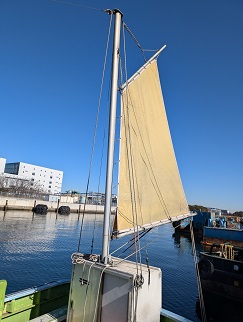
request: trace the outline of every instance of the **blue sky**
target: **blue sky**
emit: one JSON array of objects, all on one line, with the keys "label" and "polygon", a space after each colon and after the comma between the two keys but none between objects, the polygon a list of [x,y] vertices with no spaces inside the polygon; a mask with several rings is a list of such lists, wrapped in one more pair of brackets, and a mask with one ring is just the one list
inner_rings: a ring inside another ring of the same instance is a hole
[{"label": "blue sky", "polygon": [[[118,8],[124,13],[124,20],[139,41],[143,48],[156,49],[166,44],[167,48],[160,56],[158,62],[162,87],[174,146],[183,183],[189,204],[199,204],[233,210],[243,210],[243,137],[242,133],[243,113],[243,35],[243,1],[213,0],[185,0],[97,1],[65,0],[69,2],[100,9]],[[0,138],[0,157],[6,158],[8,162],[21,161],[64,171],[63,190],[74,189],[85,191],[101,77],[109,22],[109,16],[101,11],[63,4],[49,0],[0,0],[0,99],[1,115]],[[132,75],[143,63],[142,56],[127,34],[128,58],[128,74]],[[99,156],[94,164],[90,190],[96,191],[99,171]],[[101,121],[106,117],[109,79],[105,84],[101,108],[102,112]],[[101,149],[103,134],[103,124],[98,131],[98,153]],[[101,190],[103,190],[104,177],[102,176]]]}]

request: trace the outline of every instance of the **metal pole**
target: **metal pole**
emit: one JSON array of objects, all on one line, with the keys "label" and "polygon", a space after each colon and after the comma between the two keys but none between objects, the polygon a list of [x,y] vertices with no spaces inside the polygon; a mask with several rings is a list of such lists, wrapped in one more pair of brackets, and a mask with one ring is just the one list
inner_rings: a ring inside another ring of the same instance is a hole
[{"label": "metal pole", "polygon": [[116,9],[112,11],[115,16],[114,37],[113,49],[112,70],[111,94],[110,96],[110,108],[109,129],[108,146],[107,165],[106,182],[105,197],[104,220],[103,232],[102,255],[102,261],[107,265],[109,255],[110,233],[111,202],[112,194],[112,183],[113,173],[114,153],[115,132],[116,114],[117,96],[118,80],[119,55],[120,37],[120,33],[122,13]]}]

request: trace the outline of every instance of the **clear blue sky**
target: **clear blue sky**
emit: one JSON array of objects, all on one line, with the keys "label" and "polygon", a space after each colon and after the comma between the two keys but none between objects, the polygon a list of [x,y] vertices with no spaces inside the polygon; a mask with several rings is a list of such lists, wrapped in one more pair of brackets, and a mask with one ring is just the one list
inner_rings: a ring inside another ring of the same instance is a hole
[{"label": "clear blue sky", "polygon": [[[176,155],[184,187],[189,204],[199,204],[233,210],[243,210],[243,137],[242,133],[243,115],[243,2],[238,0],[184,0],[158,0],[88,1],[74,0],[69,2],[101,9],[106,8],[118,8],[124,13],[124,20],[144,48],[155,49],[166,43],[167,49],[161,54],[158,62],[164,98]],[[102,12],[59,3],[49,0],[0,0],[0,104],[1,110],[0,141],[0,157],[6,158],[8,162],[23,161],[64,171],[63,190],[74,189],[85,191],[94,125],[109,21],[109,16]],[[134,48],[129,52],[128,74],[132,75],[143,62],[139,51]],[[97,191],[98,165],[94,165],[94,172],[90,190]],[[105,86],[101,110],[107,109],[108,86]],[[101,145],[103,133],[102,127],[97,134]]]}]

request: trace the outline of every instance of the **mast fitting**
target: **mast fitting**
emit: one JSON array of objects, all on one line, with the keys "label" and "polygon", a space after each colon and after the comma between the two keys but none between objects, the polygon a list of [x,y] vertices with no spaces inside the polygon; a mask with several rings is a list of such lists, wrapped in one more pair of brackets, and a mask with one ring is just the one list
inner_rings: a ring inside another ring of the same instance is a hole
[{"label": "mast fitting", "polygon": [[122,19],[123,16],[123,13],[118,9],[112,9],[114,10],[110,9],[104,9],[104,13],[105,12],[110,15],[113,14],[120,13]]}]

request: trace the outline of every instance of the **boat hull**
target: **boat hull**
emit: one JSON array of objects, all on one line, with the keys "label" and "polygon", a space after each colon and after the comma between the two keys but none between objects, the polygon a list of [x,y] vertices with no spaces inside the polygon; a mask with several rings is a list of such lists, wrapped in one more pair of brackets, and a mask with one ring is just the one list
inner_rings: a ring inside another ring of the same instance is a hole
[{"label": "boat hull", "polygon": [[243,302],[243,262],[235,260],[228,259],[213,255],[206,252],[201,252],[200,255],[199,268],[203,290],[212,293],[225,297],[229,298],[235,301]]}]

